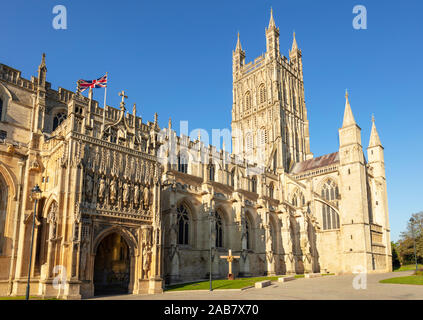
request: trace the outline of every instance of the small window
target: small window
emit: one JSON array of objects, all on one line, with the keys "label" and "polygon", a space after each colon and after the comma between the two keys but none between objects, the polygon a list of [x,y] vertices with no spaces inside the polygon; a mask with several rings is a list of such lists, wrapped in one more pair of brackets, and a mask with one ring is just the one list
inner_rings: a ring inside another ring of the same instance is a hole
[{"label": "small window", "polygon": [[250,249],[251,248],[250,243],[250,224],[248,219],[247,217],[245,221],[246,235],[246,239],[247,249]]},{"label": "small window", "polygon": [[251,108],[252,102],[251,93],[248,91],[245,95],[245,110],[249,110]]},{"label": "small window", "polygon": [[184,173],[188,173],[188,159],[186,155],[182,153],[181,152],[178,156],[178,171]]},{"label": "small window", "polygon": [[259,102],[260,104],[265,102],[266,100],[266,89],[264,84],[261,84],[259,88]]},{"label": "small window", "polygon": [[215,216],[216,224],[215,223],[216,233],[215,246],[218,248],[222,248],[223,246],[223,223],[221,215],[217,212],[215,212]]},{"label": "small window", "polygon": [[256,176],[253,176],[251,179],[251,190],[253,193],[257,193],[257,180]]},{"label": "small window", "polygon": [[53,131],[67,118],[67,114],[64,112],[59,112],[54,116],[53,123]]},{"label": "small window", "polygon": [[215,166],[212,164],[210,164],[209,167],[209,179],[210,181],[214,181],[215,179]]}]

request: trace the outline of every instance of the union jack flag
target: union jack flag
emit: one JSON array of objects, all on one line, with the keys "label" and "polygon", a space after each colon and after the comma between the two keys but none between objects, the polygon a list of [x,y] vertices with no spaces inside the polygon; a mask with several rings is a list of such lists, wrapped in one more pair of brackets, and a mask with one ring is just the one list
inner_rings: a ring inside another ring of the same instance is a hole
[{"label": "union jack flag", "polygon": [[107,87],[107,74],[102,77],[95,80],[84,80],[82,79],[78,80],[78,83],[82,93],[84,91],[88,88],[98,88]]}]

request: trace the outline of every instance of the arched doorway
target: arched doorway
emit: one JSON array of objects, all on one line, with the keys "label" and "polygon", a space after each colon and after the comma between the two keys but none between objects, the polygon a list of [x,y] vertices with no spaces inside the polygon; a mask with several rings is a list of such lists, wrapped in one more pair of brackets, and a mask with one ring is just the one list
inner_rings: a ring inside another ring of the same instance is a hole
[{"label": "arched doorway", "polygon": [[98,246],[95,258],[94,271],[94,295],[117,294],[123,294],[128,293],[130,278],[130,253],[128,245],[119,233],[112,233],[103,239]]}]

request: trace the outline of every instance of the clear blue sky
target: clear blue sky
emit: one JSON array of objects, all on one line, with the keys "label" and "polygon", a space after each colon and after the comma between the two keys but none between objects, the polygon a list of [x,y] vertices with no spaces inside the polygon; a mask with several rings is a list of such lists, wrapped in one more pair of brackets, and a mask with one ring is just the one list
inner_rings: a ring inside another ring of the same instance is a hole
[{"label": "clear blue sky", "polygon": [[[371,113],[375,115],[377,128],[384,146],[392,239],[397,240],[412,212],[423,210],[422,199],[423,193],[422,106],[423,1],[315,1],[238,1],[232,0],[198,1],[29,1],[15,0],[2,3],[0,25],[2,32],[0,62],[21,70],[25,78],[35,75],[43,51],[47,54],[47,78],[54,88],[60,86],[74,91],[77,78],[94,79],[109,71],[108,104],[118,106],[118,91],[124,89],[129,96],[128,104],[137,103],[138,113],[151,122],[156,111],[159,115],[159,126],[165,126],[171,115],[176,130],[180,120],[189,120],[189,130],[196,128],[230,128],[232,96],[232,55],[238,30],[249,62],[265,51],[265,28],[268,24],[270,7],[273,7],[276,24],[280,29],[281,52],[287,57],[292,41],[292,31],[296,32],[299,46],[303,52],[305,92],[310,128],[312,152],[317,156],[338,150],[338,129],[342,124],[345,88],[349,89],[352,108],[356,120],[362,129],[362,145],[367,148],[371,125]],[[368,30],[353,30],[353,7],[358,4],[366,5],[368,13]],[[52,28],[53,7],[59,4],[67,6],[68,30],[56,30]],[[95,89],[94,97],[101,102],[103,98],[103,89]]]}]

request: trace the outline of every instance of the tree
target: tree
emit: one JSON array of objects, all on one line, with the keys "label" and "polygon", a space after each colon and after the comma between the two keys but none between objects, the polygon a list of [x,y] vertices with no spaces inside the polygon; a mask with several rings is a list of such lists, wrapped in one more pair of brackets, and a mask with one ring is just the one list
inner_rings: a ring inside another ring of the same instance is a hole
[{"label": "tree", "polygon": [[413,222],[408,221],[406,230],[400,234],[400,239],[396,247],[399,257],[401,264],[411,264],[415,263],[414,256],[414,237],[416,242],[416,253],[418,262],[422,263],[423,259],[423,211],[416,213],[412,214]]},{"label": "tree", "polygon": [[399,256],[397,250],[397,244],[395,242],[391,241],[392,255],[392,266],[393,270],[399,269],[401,265],[399,258]]}]

